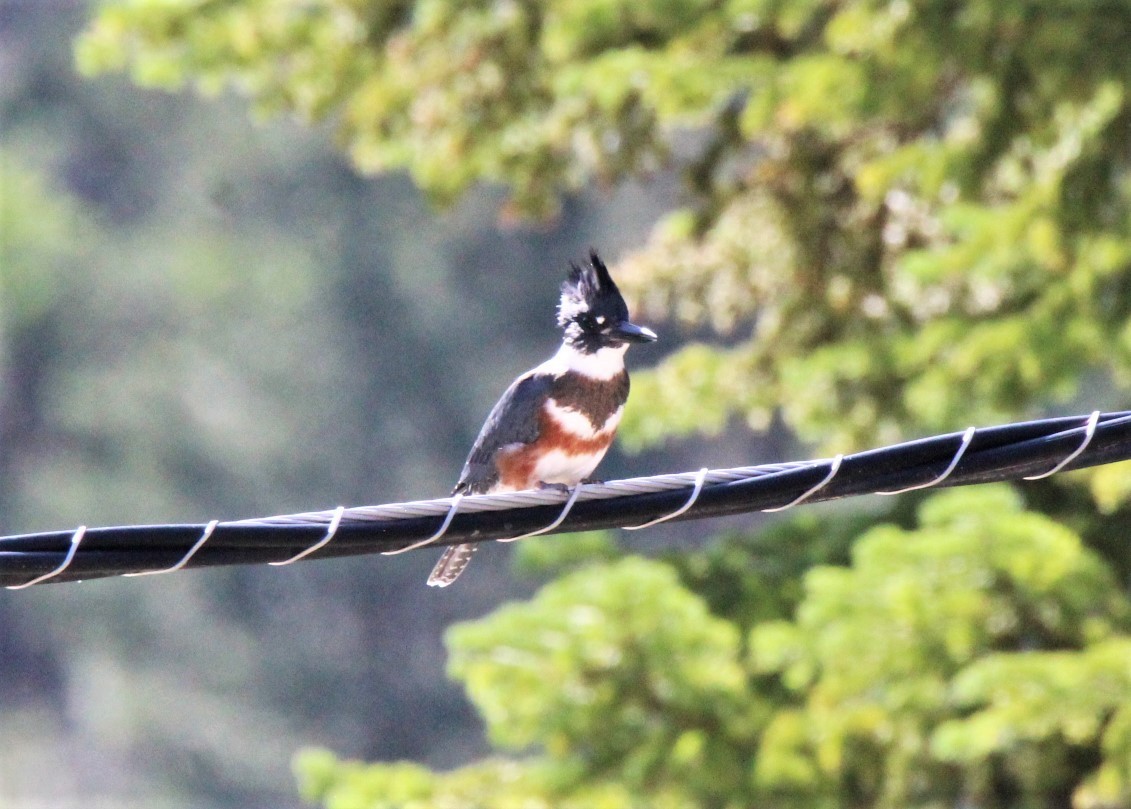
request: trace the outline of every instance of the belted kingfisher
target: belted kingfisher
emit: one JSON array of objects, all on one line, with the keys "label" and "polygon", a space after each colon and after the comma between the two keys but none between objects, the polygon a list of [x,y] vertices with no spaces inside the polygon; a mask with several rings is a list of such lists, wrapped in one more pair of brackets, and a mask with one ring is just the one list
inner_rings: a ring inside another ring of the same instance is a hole
[{"label": "belted kingfisher", "polygon": [[[611,445],[629,393],[629,379],[623,360],[629,344],[656,341],[657,335],[650,329],[630,323],[626,303],[597,252],[591,250],[589,262],[581,266],[571,263],[571,271],[563,284],[557,320],[564,333],[563,344],[552,358],[517,378],[494,406],[474,443],[452,494],[482,494],[576,485],[589,477]],[[469,563],[476,544],[459,544],[446,549],[429,577],[427,585],[443,587],[453,583]]]}]

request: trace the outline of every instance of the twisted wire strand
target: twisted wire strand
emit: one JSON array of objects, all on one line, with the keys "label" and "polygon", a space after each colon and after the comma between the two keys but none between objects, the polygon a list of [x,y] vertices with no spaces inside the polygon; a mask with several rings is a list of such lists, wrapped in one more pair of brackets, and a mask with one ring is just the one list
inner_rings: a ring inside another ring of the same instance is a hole
[{"label": "twisted wire strand", "polygon": [[[458,513],[469,514],[562,504],[572,495],[555,489],[538,489],[508,493],[468,495],[400,503],[358,506],[346,508],[342,519],[354,522],[380,522],[425,517],[448,516],[456,497],[462,497]],[[632,495],[671,491],[695,487],[698,471],[625,479],[584,485],[575,499],[579,502],[610,499]],[[709,470],[704,479],[704,486],[752,479],[827,464],[829,460],[815,460]],[[283,526],[317,524],[328,524],[336,510],[329,510],[229,521],[223,525],[262,526],[266,525]]]}]

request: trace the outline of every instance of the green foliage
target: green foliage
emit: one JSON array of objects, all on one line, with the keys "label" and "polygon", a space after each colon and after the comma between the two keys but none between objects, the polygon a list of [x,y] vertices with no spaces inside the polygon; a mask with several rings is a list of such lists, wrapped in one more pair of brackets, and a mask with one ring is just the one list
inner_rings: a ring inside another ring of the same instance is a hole
[{"label": "green foliage", "polygon": [[496,759],[486,760],[438,777],[421,766],[410,764],[374,765],[338,760],[329,750],[309,749],[296,756],[295,767],[303,796],[330,809],[491,809],[688,809],[694,805],[676,796],[652,794],[645,800],[620,784],[605,782],[579,786],[567,796],[554,788],[554,778],[549,770],[533,765]]},{"label": "green foliage", "polygon": [[[1127,282],[1131,243],[1121,151],[1110,148],[1125,113],[1125,88],[1104,73],[1072,91],[1008,143],[990,143],[988,124],[1009,101],[982,75],[972,72],[956,94],[930,92],[935,111],[893,108],[880,119],[863,118],[847,133],[826,118],[795,123],[781,133],[783,107],[799,115],[793,99],[781,98],[773,117],[750,124],[752,137],[772,139],[778,159],[760,157],[743,186],[729,189],[691,221],[692,240],[686,212],[659,225],[650,246],[629,260],[629,272],[644,308],[724,329],[753,318],[753,337],[696,365],[733,367],[740,382],[663,395],[648,421],[629,423],[646,441],[690,431],[682,412],[739,413],[760,426],[776,406],[802,436],[840,449],[899,438],[911,431],[936,432],[964,423],[1006,420],[1035,406],[1075,395],[1082,369],[1099,369],[1124,381],[1131,367],[1120,345],[1128,313],[1120,291]],[[673,377],[689,378],[679,356],[639,383],[672,392]],[[932,69],[928,49],[905,68],[918,74]],[[953,54],[939,54],[938,75],[958,69]],[[913,117],[921,129],[905,134]],[[990,87],[993,103],[980,99]],[[823,117],[837,112],[815,107]]]},{"label": "green foliage", "polygon": [[756,535],[736,534],[721,538],[703,551],[695,553],[668,553],[665,560],[676,568],[684,585],[705,599],[712,613],[735,623],[745,632],[757,623],[786,618],[792,614],[804,593],[802,576],[814,565],[842,565],[848,561],[850,549],[858,534],[874,522],[874,516],[829,506],[800,513],[790,520],[772,523]]},{"label": "green foliage", "polygon": [[1069,757],[1077,750],[1099,748],[1102,752],[1102,764],[1080,784],[1074,800],[1081,806],[1118,806],[1131,796],[1131,643],[1131,637],[1125,635],[1096,642],[1080,652],[1052,651],[991,655],[966,668],[953,683],[952,696],[959,705],[975,709],[969,716],[947,721],[938,728],[932,740],[932,750],[939,758],[968,766],[994,756],[1013,769],[1034,797],[1054,791],[1071,766]]},{"label": "green foliage", "polygon": [[[939,495],[925,502],[915,532],[882,525],[867,532],[855,543],[852,568],[814,568],[805,578],[806,595],[793,621],[768,622],[754,628],[751,640],[753,666],[760,671],[779,673],[786,685],[804,696],[804,709],[781,715],[767,733],[766,756],[758,765],[762,780],[827,778],[855,791],[869,806],[917,806],[967,795],[986,806],[1010,805],[992,793],[1006,781],[1029,802],[1076,785],[1082,801],[1102,779],[1108,796],[1131,797],[1131,781],[1117,751],[1091,774],[1070,756],[1073,748],[1100,749],[1113,712],[1126,704],[1131,691],[1127,653],[1131,639],[1131,606],[1103,565],[1072,532],[1040,515],[1024,512],[1010,489],[994,486]],[[1110,733],[1119,736],[1121,722],[1113,722]]]},{"label": "green foliage", "polygon": [[[126,69],[143,85],[239,90],[263,110],[334,122],[342,144],[362,172],[405,168],[438,202],[451,202],[477,181],[502,182],[512,195],[506,214],[549,215],[569,191],[678,169],[689,194],[615,270],[643,317],[673,317],[701,337],[635,380],[622,431],[633,448],[695,433],[720,434],[736,417],[761,430],[778,414],[802,438],[834,451],[1023,416],[1103,387],[1125,392],[1131,380],[1131,160],[1125,137],[1131,117],[1131,2],[1061,3],[1044,0],[727,0],[394,2],[225,0],[177,5],[131,0],[107,3],[77,45],[79,65],[89,73]],[[1118,466],[1087,477],[1105,520],[1052,486],[1032,488],[1032,512],[1006,487],[949,493],[924,500],[918,519],[874,527],[875,515],[801,520],[664,564],[630,559],[580,567],[533,598],[451,631],[452,673],[467,685],[497,745],[526,757],[482,762],[442,776],[411,765],[355,765],[315,752],[298,762],[306,796],[334,807],[487,805],[976,807],[1119,806],[1131,802],[1127,600],[1116,582],[1128,566],[1120,525],[1131,484]],[[531,550],[535,565],[575,565],[608,553],[602,545],[538,562],[549,542]]]},{"label": "green foliage", "polygon": [[532,537],[517,544],[513,558],[512,566],[517,573],[530,576],[544,576],[556,574],[599,560],[610,560],[618,556],[616,537],[613,531],[591,531],[562,536]]},{"label": "green foliage", "polygon": [[1095,469],[1090,472],[1090,489],[1097,507],[1106,514],[1114,513],[1119,507],[1126,505],[1131,498],[1131,461],[1106,465]]},{"label": "green foliage", "polygon": [[[577,57],[643,36],[668,36],[696,17],[696,3],[658,2],[642,9],[631,3],[585,3],[555,14],[534,3],[361,3],[350,0],[328,0],[281,7],[272,1],[175,5],[132,2],[109,4],[77,46],[80,67],[89,73],[128,68],[140,84],[173,89],[192,79],[205,93],[232,86],[252,97],[263,112],[291,111],[311,120],[334,116],[343,142],[357,165],[367,172],[407,167],[417,182],[439,201],[449,201],[483,178],[510,184],[519,210],[544,213],[555,208],[557,190],[584,186],[595,173],[610,182],[657,160],[661,150],[653,112],[638,88],[650,74],[672,74],[672,64],[641,53],[577,63]],[[733,84],[733,76],[713,78],[704,65],[696,70],[697,98]]]},{"label": "green foliage", "polygon": [[[0,340],[4,331],[12,333],[41,317],[57,303],[60,291],[59,279],[65,276],[69,263],[77,259],[72,247],[75,242],[90,238],[92,229],[79,213],[46,188],[41,177],[23,165],[5,150],[0,150],[0,224],[4,237],[0,250]],[[73,231],[79,231],[81,235],[76,240]]]},{"label": "green foliage", "polygon": [[[698,430],[714,431],[734,414],[761,428],[775,409],[805,438],[839,450],[967,423],[1005,420],[1073,395],[1085,369],[1131,379],[1127,300],[1131,239],[1123,132],[1130,117],[1124,43],[1131,37],[1131,5],[1119,1],[1103,5],[975,0],[958,11],[946,0],[906,2],[599,0],[580,2],[372,3],[338,0],[283,5],[257,0],[170,4],[130,0],[108,3],[78,43],[78,64],[89,73],[128,69],[140,84],[173,88],[191,81],[208,93],[230,86],[252,97],[260,109],[335,121],[343,144],[364,172],[404,167],[439,201],[451,201],[478,180],[502,181],[513,193],[512,212],[547,214],[563,191],[626,179],[668,162],[683,168],[696,204],[669,216],[621,270],[645,312],[745,335],[732,349],[689,348],[640,381],[657,405],[626,420],[625,429],[639,446]],[[693,144],[681,135],[691,126],[707,133]]]},{"label": "green foliage", "polygon": [[[996,421],[1076,393],[1082,369],[1098,369],[1125,381],[1130,367],[1121,346],[1127,317],[1125,288],[1131,256],[1125,150],[1117,145],[1127,113],[1127,79],[1113,32],[1131,25],[1128,6],[1112,3],[1102,16],[1085,7],[1051,10],[1038,3],[972,3],[953,16],[938,3],[897,4],[885,9],[861,2],[827,6],[823,35],[780,65],[771,85],[753,90],[730,163],[720,161],[696,211],[676,213],[656,229],[651,244],[627,262],[644,309],[727,330],[752,319],[752,337],[695,365],[732,367],[740,383],[684,388],[671,383],[691,377],[690,358],[676,357],[654,372],[661,405],[627,426],[647,442],[696,429],[684,412],[738,413],[760,426],[775,407],[802,436],[839,449],[972,422]],[[764,146],[736,178],[733,162],[750,143]],[[770,11],[764,28],[776,28]],[[1081,66],[1059,71],[1050,64]]]},{"label": "green foliage", "polygon": [[478,622],[456,626],[450,631],[451,673],[464,682],[483,715],[492,741],[515,751],[535,749],[540,756],[512,762],[489,761],[439,776],[408,765],[348,765],[318,751],[305,753],[297,762],[304,793],[330,807],[375,807],[407,805],[390,796],[416,797],[425,806],[743,806],[753,737],[764,720],[766,706],[748,695],[738,627],[711,615],[701,599],[681,586],[672,568],[660,563],[629,557],[610,564],[582,569],[544,587],[532,601],[507,607]]},{"label": "green foliage", "polygon": [[629,558],[605,566],[582,569],[546,586],[531,602],[502,608],[487,619],[450,630],[451,674],[463,681],[486,722],[489,737],[502,747],[519,750],[536,745],[564,765],[563,774],[613,777],[634,791],[684,790],[717,800],[740,792],[746,770],[739,750],[748,742],[765,708],[747,698],[737,628],[710,615],[703,600],[681,587],[672,569],[659,563]]},{"label": "green foliage", "polygon": [[[308,752],[297,763],[305,794],[329,807],[438,806],[582,805],[598,788],[612,806],[943,806],[963,800],[980,807],[1036,806],[1049,795],[1072,795],[1079,806],[1117,806],[1131,799],[1128,700],[1131,695],[1131,604],[1100,560],[1070,529],[1025,509],[1010,488],[992,486],[935,495],[922,503],[916,529],[876,526],[856,538],[849,567],[797,564],[790,570],[765,570],[755,561],[768,553],[763,540],[748,548],[748,585],[761,577],[776,583],[777,602],[752,620],[747,647],[740,633],[751,612],[720,601],[718,611],[684,585],[668,565],[631,558],[581,569],[543,588],[533,599],[450,631],[451,673],[466,685],[496,745],[527,756],[512,761],[490,760],[445,775],[404,764],[367,766],[339,761],[324,751]],[[696,572],[725,570],[743,551],[737,537],[723,547],[683,560],[685,579],[726,590],[726,575],[695,579]],[[834,519],[827,521],[831,541],[838,533]]]}]

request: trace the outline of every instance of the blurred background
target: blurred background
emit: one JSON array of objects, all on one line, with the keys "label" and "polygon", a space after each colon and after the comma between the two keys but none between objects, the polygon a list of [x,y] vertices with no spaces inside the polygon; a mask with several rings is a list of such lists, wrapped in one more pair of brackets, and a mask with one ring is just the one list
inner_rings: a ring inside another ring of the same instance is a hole
[{"label": "blurred background", "polygon": [[[657,344],[629,352],[634,388],[616,447],[597,472],[605,478],[816,457],[980,425],[1128,407],[1131,363],[1131,3],[1063,4],[1046,0],[580,0],[559,3],[211,0],[183,3],[0,0],[0,535],[130,523],[202,522],[446,496],[489,408],[513,377],[555,351],[554,309],[567,263],[598,247]],[[1131,470],[1117,464],[1038,481],[805,507],[771,521],[759,516],[486,547],[454,588],[425,588],[434,552],[0,591],[0,809],[331,807],[910,807],[1122,809],[1131,805]]]},{"label": "blurred background", "polygon": [[[15,1],[0,5],[1,249],[8,285],[0,288],[0,534],[15,534],[73,526],[208,521],[448,495],[485,415],[513,377],[556,351],[555,307],[566,268],[595,245],[613,261],[643,236],[677,191],[670,177],[571,198],[554,222],[501,226],[499,190],[477,189],[450,211],[437,211],[402,173],[362,178],[335,147],[331,131],[278,119],[252,121],[240,100],[148,92],[120,77],[82,78],[74,68],[73,41],[93,15],[86,3]],[[100,581],[0,596],[0,806],[278,807],[299,804],[289,764],[295,749],[314,742],[365,759],[410,758],[446,768],[487,750],[481,726],[460,688],[445,676],[443,628],[534,589],[509,571],[508,551],[498,545],[477,556],[474,574],[443,593],[423,586],[437,552],[277,568],[214,570],[167,578]],[[752,460],[745,438],[706,454],[689,447],[628,458],[615,449],[600,470],[606,478]],[[657,351],[635,351],[630,366],[650,365],[679,342],[670,327]]]}]

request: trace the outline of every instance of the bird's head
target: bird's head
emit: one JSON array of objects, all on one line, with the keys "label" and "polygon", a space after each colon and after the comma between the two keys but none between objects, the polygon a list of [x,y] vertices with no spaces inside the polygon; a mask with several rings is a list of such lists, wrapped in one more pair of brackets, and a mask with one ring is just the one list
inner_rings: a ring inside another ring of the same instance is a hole
[{"label": "bird's head", "polygon": [[558,317],[559,326],[565,331],[565,342],[582,353],[594,353],[603,348],[655,341],[657,336],[653,330],[630,323],[627,306],[605,265],[595,251],[591,251],[589,262],[580,266],[571,263],[571,272],[562,286]]}]

